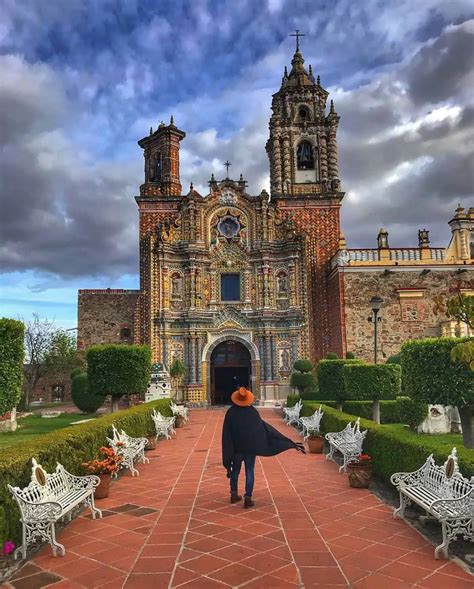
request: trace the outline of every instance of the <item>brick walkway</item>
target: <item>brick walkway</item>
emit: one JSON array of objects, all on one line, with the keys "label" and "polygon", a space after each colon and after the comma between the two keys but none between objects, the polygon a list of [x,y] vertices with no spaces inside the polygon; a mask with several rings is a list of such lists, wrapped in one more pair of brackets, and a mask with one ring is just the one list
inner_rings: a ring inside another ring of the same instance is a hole
[{"label": "brick walkway", "polygon": [[[255,509],[249,510],[228,503],[228,482],[221,464],[220,441],[223,411],[192,411],[190,423],[178,431],[176,439],[159,443],[157,449],[148,453],[150,464],[139,467],[141,474],[139,478],[123,477],[112,487],[109,498],[98,502],[106,518],[93,522],[88,514],[73,521],[58,537],[68,550],[65,557],[52,558],[49,546],[44,548],[5,586],[23,589],[45,587],[73,589],[98,587],[135,589],[240,587],[273,589],[303,587],[353,587],[363,589],[392,589],[409,587],[468,589],[474,588],[474,578],[453,563],[434,559],[432,546],[404,522],[392,519],[391,509],[366,490],[348,488],[346,476],[338,474],[337,467],[319,455],[303,455],[290,451],[277,457],[258,460],[256,471]],[[272,410],[264,410],[264,417],[288,435],[297,436]]]}]

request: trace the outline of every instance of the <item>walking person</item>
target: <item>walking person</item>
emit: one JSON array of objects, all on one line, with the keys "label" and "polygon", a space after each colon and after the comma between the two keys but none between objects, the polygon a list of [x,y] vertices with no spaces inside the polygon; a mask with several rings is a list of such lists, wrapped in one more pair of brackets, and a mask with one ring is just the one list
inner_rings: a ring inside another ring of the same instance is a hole
[{"label": "walking person", "polygon": [[223,425],[222,442],[222,448],[223,464],[227,471],[227,476],[230,480],[230,503],[237,503],[243,498],[238,493],[238,480],[242,465],[245,464],[245,489],[244,508],[249,508],[255,505],[252,498],[254,486],[254,471],[256,456],[274,456],[290,448],[305,453],[303,444],[297,443],[288,438],[263,420],[256,408],[252,406],[254,395],[244,387],[241,387],[231,395],[232,406],[227,410]]}]

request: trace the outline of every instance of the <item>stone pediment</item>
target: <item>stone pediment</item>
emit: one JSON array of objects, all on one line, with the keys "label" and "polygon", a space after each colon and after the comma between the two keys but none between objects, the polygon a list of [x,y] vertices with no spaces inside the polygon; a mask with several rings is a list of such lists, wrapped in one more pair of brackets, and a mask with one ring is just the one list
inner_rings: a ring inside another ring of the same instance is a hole
[{"label": "stone pediment", "polygon": [[220,310],[216,315],[215,322],[216,327],[227,329],[241,329],[250,327],[250,323],[245,315],[238,310],[231,307]]}]

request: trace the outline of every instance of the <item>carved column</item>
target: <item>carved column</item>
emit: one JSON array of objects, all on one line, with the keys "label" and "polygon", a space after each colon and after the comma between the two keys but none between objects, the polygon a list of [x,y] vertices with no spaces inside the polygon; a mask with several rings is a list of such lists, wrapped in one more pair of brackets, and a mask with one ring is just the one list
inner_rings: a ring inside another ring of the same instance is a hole
[{"label": "carved column", "polygon": [[298,337],[296,336],[292,336],[291,341],[291,356],[292,360],[291,361],[292,365],[298,358]]},{"label": "carved column", "polygon": [[195,341],[196,349],[196,355],[197,373],[197,377],[196,382],[200,384],[202,383],[201,365],[202,351],[202,338],[201,336],[197,336]]},{"label": "carved column", "polygon": [[266,376],[265,380],[272,380],[272,354],[271,341],[271,337],[272,336],[269,335],[265,336],[265,345],[266,367]]},{"label": "carved column", "polygon": [[190,308],[195,308],[196,304],[196,268],[193,264],[190,268],[189,272],[190,280]]},{"label": "carved column", "polygon": [[336,130],[333,126],[329,129],[328,138],[327,148],[328,156],[328,169],[329,181],[335,178],[339,178],[338,158],[337,149]]},{"label": "carved column", "polygon": [[283,188],[283,192],[287,192],[287,183],[291,181],[291,154],[289,137],[287,135],[283,140],[283,184],[284,184]]},{"label": "carved column", "polygon": [[190,380],[191,384],[196,384],[196,353],[195,342],[196,336],[192,335],[188,341],[188,347],[190,355]]},{"label": "carved column", "polygon": [[327,147],[326,138],[324,134],[319,134],[319,147],[320,165],[321,181],[328,181],[328,168],[327,151]]},{"label": "carved column", "polygon": [[265,353],[264,336],[259,336],[258,343],[259,348],[260,364],[260,377],[261,381],[265,381]]},{"label": "carved column", "polygon": [[211,309],[215,308],[216,304],[216,299],[217,295],[216,288],[216,272],[215,270],[211,270],[209,274],[209,281],[210,301],[210,305]]},{"label": "carved column", "polygon": [[266,261],[262,266],[262,278],[263,300],[263,308],[270,308],[270,296],[269,273],[269,267]]},{"label": "carved column", "polygon": [[288,278],[289,286],[290,302],[290,306],[293,307],[297,306],[297,301],[296,278],[296,270],[294,262],[290,262],[288,269],[289,274]]},{"label": "carved column", "polygon": [[282,165],[281,158],[280,139],[278,136],[273,139],[273,155],[272,159],[273,171],[273,178],[274,180],[272,189],[278,193],[282,192]]},{"label": "carved column", "polygon": [[168,362],[168,340],[167,338],[163,338],[163,348],[162,361],[164,365],[167,369],[169,369]]}]

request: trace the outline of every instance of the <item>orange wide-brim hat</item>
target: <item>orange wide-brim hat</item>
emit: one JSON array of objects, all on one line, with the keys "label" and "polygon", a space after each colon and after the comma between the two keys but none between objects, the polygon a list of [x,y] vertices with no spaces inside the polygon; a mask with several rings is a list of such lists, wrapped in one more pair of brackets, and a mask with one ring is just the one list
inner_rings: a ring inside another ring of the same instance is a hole
[{"label": "orange wide-brim hat", "polygon": [[233,403],[239,406],[249,406],[254,402],[255,398],[252,392],[244,387],[241,387],[231,395],[231,399]]}]

